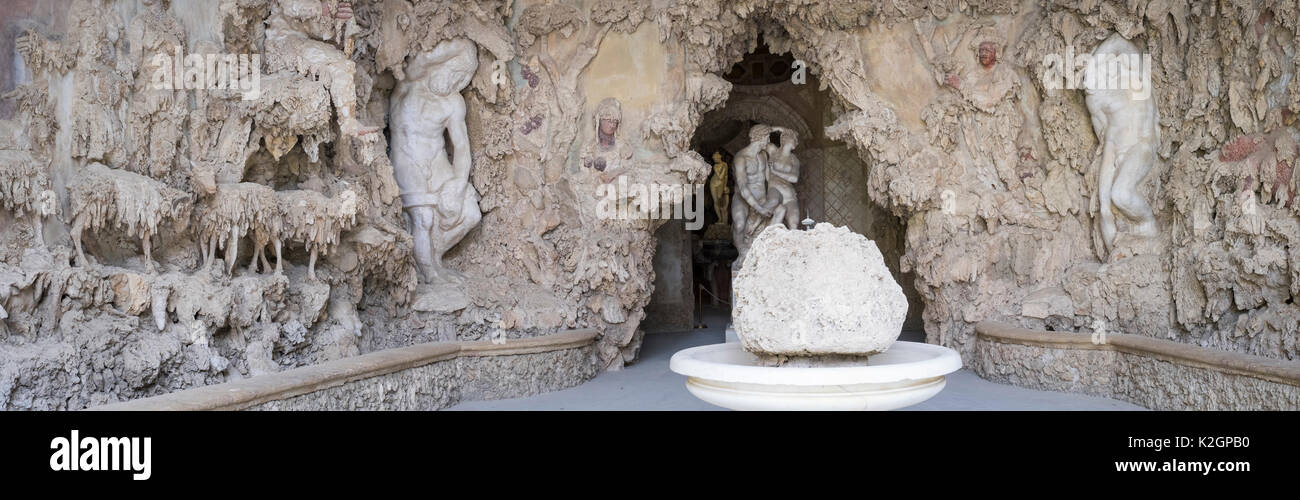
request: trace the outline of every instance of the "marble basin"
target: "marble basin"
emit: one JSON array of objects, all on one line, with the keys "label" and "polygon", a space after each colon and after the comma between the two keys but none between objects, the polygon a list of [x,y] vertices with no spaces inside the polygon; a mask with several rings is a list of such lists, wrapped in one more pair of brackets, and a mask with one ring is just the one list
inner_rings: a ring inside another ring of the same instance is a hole
[{"label": "marble basin", "polygon": [[743,349],[740,343],[733,342],[695,347],[677,352],[670,360],[670,370],[687,377],[686,386],[693,395],[708,403],[729,409],[770,411],[789,410],[890,410],[917,404],[934,396],[945,387],[945,376],[961,368],[963,363],[957,352],[947,347],[915,342],[897,341],[884,353],[873,355],[864,363],[820,367],[762,366],[757,357]]}]

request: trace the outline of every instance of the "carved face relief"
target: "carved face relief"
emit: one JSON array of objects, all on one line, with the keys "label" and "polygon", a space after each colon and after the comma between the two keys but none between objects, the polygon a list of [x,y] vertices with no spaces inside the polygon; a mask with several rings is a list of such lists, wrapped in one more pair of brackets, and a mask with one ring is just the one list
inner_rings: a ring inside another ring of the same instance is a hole
[{"label": "carved face relief", "polygon": [[608,148],[616,145],[617,139],[617,132],[622,119],[620,102],[613,98],[605,98],[597,106],[594,114],[594,118],[596,122],[596,133],[599,144],[602,148]]},{"label": "carved face relief", "polygon": [[980,64],[986,69],[991,69],[997,62],[997,45],[993,42],[982,42],[978,48],[978,59]]},{"label": "carved face relief", "polygon": [[616,141],[615,135],[619,126],[619,122],[617,119],[609,118],[604,118],[600,120],[599,135],[600,142],[602,146],[614,146]]}]

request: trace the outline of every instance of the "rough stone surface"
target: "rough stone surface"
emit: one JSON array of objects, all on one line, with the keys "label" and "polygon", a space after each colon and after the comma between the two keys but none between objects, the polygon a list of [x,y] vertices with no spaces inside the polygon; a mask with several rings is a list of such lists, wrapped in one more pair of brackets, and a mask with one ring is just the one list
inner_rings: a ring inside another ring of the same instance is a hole
[{"label": "rough stone surface", "polygon": [[384,375],[369,378],[281,400],[271,401],[248,408],[249,411],[297,411],[364,410],[394,411],[433,410],[449,407],[459,402],[460,396],[458,360],[453,359]]},{"label": "rough stone surface", "polygon": [[[763,40],[773,54],[792,53],[819,82],[819,102],[769,110],[759,121],[774,123],[796,108],[829,124],[819,138],[800,131],[800,145],[838,141],[861,161],[867,200],[906,227],[899,268],[922,301],[927,339],[973,356],[976,321],[999,319],[1028,327],[1080,331],[1102,328],[1285,360],[1300,358],[1300,175],[1294,175],[1300,106],[1300,11],[1293,2],[925,0],[840,2],[803,0],[355,1],[355,22],[336,22],[313,0],[73,0],[26,0],[9,5],[0,26],[0,276],[0,408],[78,408],[329,360],[414,341],[516,338],[590,326],[602,332],[595,364],[614,370],[635,359],[653,283],[654,232],[663,219],[601,219],[597,191],[622,175],[635,184],[702,184],[710,168],[690,147],[704,114],[727,103],[733,86],[723,77]],[[383,132],[357,138],[358,123],[381,129],[390,124],[392,98],[410,57],[458,37],[475,43],[479,64],[463,96],[470,158],[469,184],[480,196],[481,222],[442,258],[446,268],[465,275],[467,301],[412,309],[418,274]],[[1099,173],[1106,159],[1082,90],[1065,88],[1045,63],[1053,56],[1091,53],[1115,34],[1149,55],[1158,130],[1143,143],[1156,154],[1145,181],[1123,183],[1153,210],[1154,237],[1144,217],[1116,216],[1114,249],[1104,253]],[[260,55],[261,95],[246,101],[238,90],[153,89],[153,54]],[[269,191],[315,191],[323,205],[289,218]],[[92,198],[71,196],[96,163],[122,182]],[[284,272],[276,275],[260,257],[283,242]],[[140,205],[117,202],[131,189],[151,190]],[[355,193],[355,221],[342,218],[346,192]],[[818,168],[805,168],[798,187],[814,186]],[[198,189],[196,179],[210,173],[215,189]],[[75,239],[87,255],[72,266]],[[73,238],[78,214],[85,233]]]},{"label": "rough stone surface", "polygon": [[774,224],[758,235],[735,279],[734,327],[746,350],[757,354],[791,356],[851,355],[862,356],[885,351],[900,336],[907,311],[907,300],[900,286],[893,279],[875,243],[845,228],[822,223],[807,231],[786,229]]},{"label": "rough stone surface", "polygon": [[1155,410],[1300,410],[1300,387],[1247,376],[1234,374],[1117,351],[1066,349],[998,342],[982,338],[977,343],[975,362],[971,367],[980,376],[992,381],[1037,389],[1081,393],[1124,400]]},{"label": "rough stone surface", "polygon": [[522,397],[576,386],[594,377],[598,372],[591,347],[537,353],[501,356],[466,356],[356,381],[310,393],[265,403],[247,409],[255,411],[385,410],[392,411],[411,411],[444,409],[464,401],[500,399]]}]

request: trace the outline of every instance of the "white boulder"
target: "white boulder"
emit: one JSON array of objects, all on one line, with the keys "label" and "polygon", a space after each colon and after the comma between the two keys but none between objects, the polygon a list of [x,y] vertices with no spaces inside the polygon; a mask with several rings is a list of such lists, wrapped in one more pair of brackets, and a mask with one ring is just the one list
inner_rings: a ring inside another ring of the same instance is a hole
[{"label": "white boulder", "polygon": [[763,230],[753,243],[734,282],[733,326],[744,348],[762,356],[806,357],[827,356],[865,356],[887,350],[899,337],[909,305],[901,287],[892,277],[876,244],[847,228],[822,223],[807,231],[789,230],[781,226],[772,226]]}]

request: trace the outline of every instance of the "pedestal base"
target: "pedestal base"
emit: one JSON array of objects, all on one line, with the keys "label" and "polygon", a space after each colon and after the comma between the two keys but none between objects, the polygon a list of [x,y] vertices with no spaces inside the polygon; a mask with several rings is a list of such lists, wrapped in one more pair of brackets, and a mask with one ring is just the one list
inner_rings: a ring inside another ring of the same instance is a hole
[{"label": "pedestal base", "polygon": [[670,370],[688,377],[686,387],[693,395],[711,404],[735,410],[781,411],[788,410],[822,411],[833,410],[890,410],[917,404],[934,396],[945,387],[945,376],[961,368],[962,362],[956,351],[945,347],[921,343],[897,341],[885,352],[873,356],[860,364],[819,367],[763,367],[759,359],[734,342],[686,349],[675,354],[670,362]]}]

